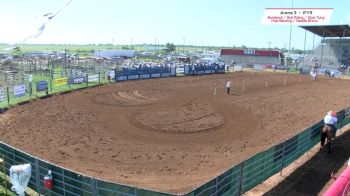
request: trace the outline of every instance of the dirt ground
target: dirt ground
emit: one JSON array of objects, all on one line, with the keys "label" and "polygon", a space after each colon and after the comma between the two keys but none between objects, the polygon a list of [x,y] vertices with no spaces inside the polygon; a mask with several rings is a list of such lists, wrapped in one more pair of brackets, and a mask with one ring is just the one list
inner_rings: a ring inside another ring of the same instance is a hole
[{"label": "dirt ground", "polygon": [[[92,88],[54,96],[50,98],[32,101],[31,103],[12,108],[0,116],[0,137],[5,142],[48,161],[97,178],[177,194],[185,193],[203,184],[243,160],[298,133],[323,118],[324,114],[330,110],[339,110],[350,106],[350,80],[321,78],[317,81],[310,81],[309,76],[287,74],[243,72],[239,73],[203,76],[129,81]],[[226,94],[225,83],[232,80],[233,87],[230,95]]]}]

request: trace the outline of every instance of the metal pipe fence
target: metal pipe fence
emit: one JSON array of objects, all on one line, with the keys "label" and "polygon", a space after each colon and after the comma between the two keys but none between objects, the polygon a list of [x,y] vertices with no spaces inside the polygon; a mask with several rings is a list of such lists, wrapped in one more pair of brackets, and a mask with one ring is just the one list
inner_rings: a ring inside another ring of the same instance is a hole
[{"label": "metal pipe fence", "polygon": [[[229,196],[240,195],[261,183],[273,175],[279,172],[282,172],[284,168],[288,166],[298,158],[309,150],[314,146],[319,143],[321,130],[324,121],[320,121],[297,135],[281,143],[274,146],[263,152],[261,152],[235,166],[209,182],[199,187],[187,194],[192,196],[217,195]],[[350,107],[337,113],[339,120],[337,127],[338,129],[350,123],[350,114],[349,116]]]}]

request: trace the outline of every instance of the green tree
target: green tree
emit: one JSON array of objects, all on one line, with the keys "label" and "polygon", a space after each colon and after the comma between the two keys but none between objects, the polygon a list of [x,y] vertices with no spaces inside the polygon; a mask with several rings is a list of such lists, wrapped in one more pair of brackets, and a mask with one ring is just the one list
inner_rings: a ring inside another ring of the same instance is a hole
[{"label": "green tree", "polygon": [[177,49],[176,48],[175,44],[171,43],[166,43],[166,51],[169,52],[173,52]]},{"label": "green tree", "polygon": [[11,55],[16,58],[19,58],[23,56],[23,53],[20,47],[18,46],[16,47],[12,50],[12,51]]}]

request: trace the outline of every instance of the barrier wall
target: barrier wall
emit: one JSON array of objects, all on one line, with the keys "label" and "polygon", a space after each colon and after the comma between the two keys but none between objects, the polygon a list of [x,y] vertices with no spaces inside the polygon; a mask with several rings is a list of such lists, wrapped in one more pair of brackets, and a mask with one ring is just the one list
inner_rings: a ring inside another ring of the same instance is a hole
[{"label": "barrier wall", "polygon": [[123,68],[120,70],[115,70],[115,80],[117,81],[132,80],[142,79],[155,78],[165,77],[176,76],[176,66],[172,66],[168,65],[170,66],[162,66],[156,67],[158,66],[150,67],[144,67],[140,66],[140,67],[127,68]]},{"label": "barrier wall", "polygon": [[187,75],[201,75],[212,74],[225,73],[225,64],[191,64],[193,65],[186,64],[184,68],[184,74]]},{"label": "barrier wall", "polygon": [[[74,195],[79,196],[83,195],[85,196],[102,195],[106,196],[110,195],[133,196],[131,195],[146,196],[150,195],[161,196],[166,196],[171,194],[158,192],[125,185],[112,183],[110,182],[101,180],[91,177],[63,168],[40,159],[15,148],[0,141],[0,155],[4,158],[7,175],[9,175],[9,168],[13,165],[29,163],[32,165],[32,174],[28,186],[37,192],[44,195]],[[49,169],[52,171],[54,182],[54,188],[50,191],[44,187],[44,177],[47,173]]]}]

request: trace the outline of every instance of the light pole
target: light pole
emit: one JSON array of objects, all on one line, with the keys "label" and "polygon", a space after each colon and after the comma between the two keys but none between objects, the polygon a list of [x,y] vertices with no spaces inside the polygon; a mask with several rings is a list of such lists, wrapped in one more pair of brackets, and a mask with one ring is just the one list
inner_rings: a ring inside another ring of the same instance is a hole
[{"label": "light pole", "polygon": [[130,40],[130,48],[132,51],[132,45],[133,37],[131,37]]},{"label": "light pole", "polygon": [[155,49],[154,50],[156,54],[157,52],[157,37],[155,37],[155,42],[154,47]]},{"label": "light pole", "polygon": [[272,42],[270,40],[268,43],[268,49],[272,48],[270,46]]},{"label": "light pole", "polygon": [[183,53],[186,53],[184,52],[185,48],[184,50],[186,37],[183,37]]},{"label": "light pole", "polygon": [[[292,22],[290,25],[289,40],[289,46],[288,53],[289,61],[291,56],[291,50],[290,52],[291,46],[291,41],[292,37],[291,39],[292,33]],[[292,0],[292,8],[294,8],[294,0]],[[288,73],[288,69],[287,67],[287,71]],[[288,66],[288,63],[287,64]]]}]

